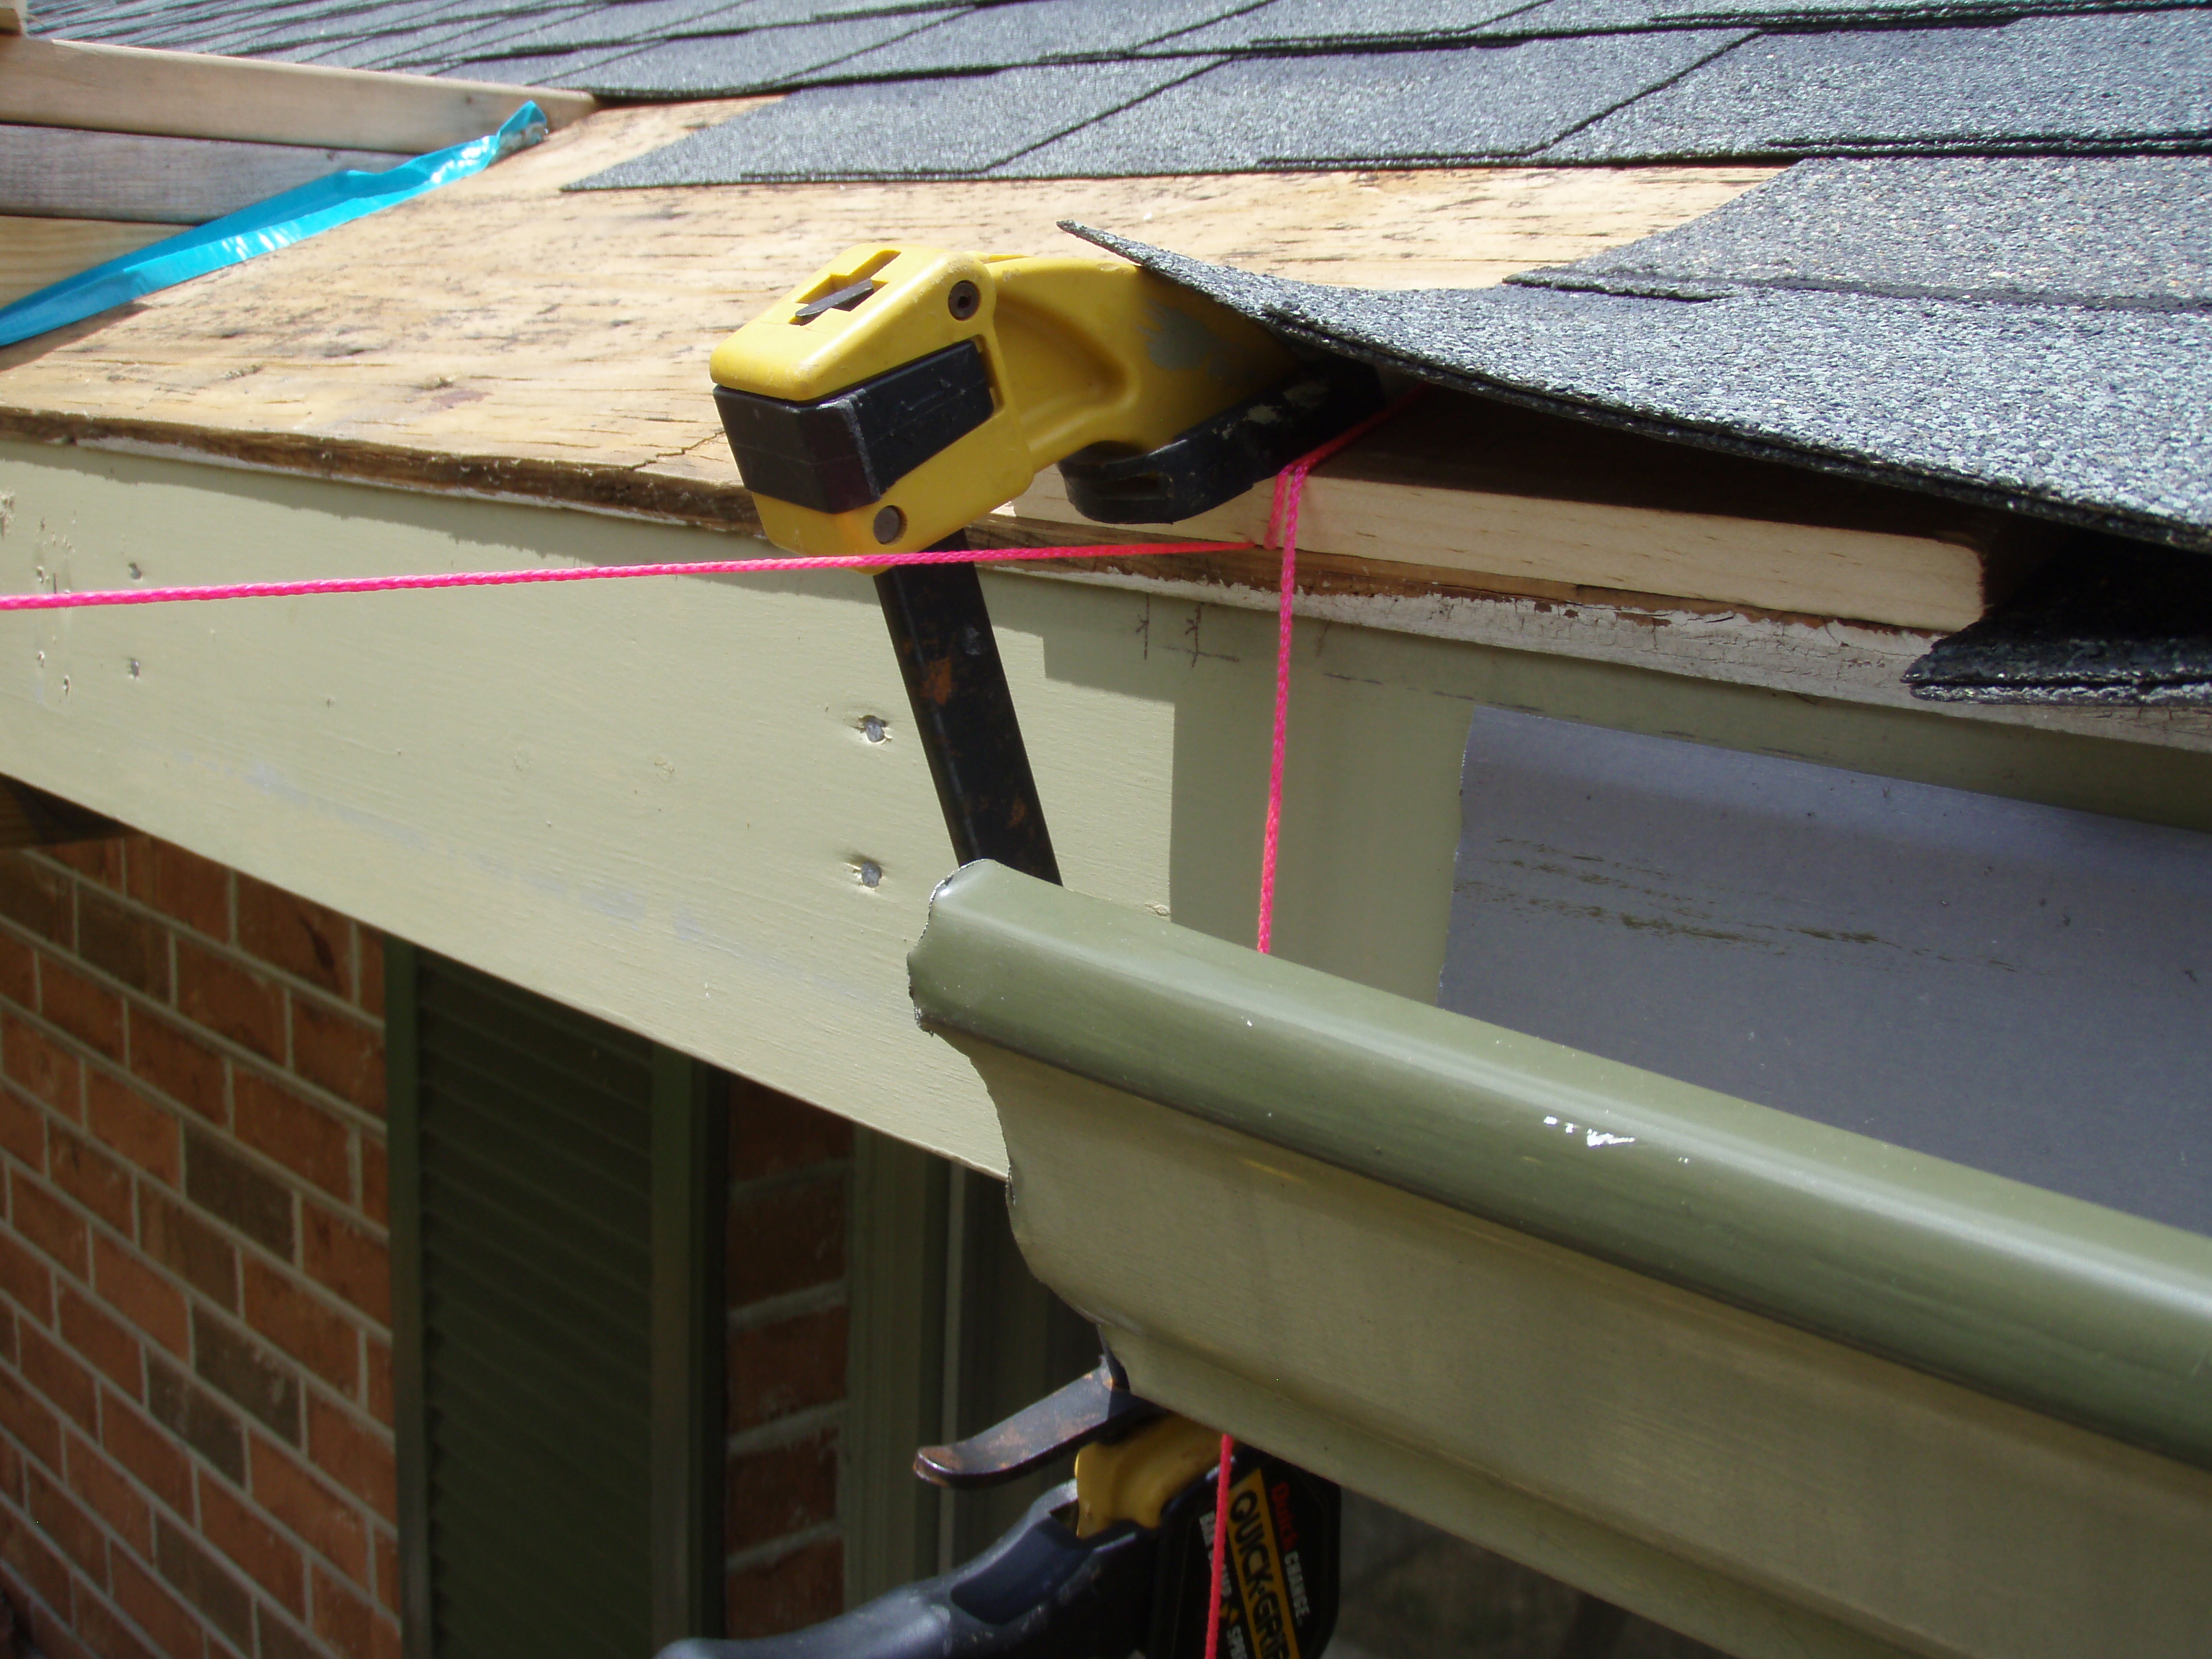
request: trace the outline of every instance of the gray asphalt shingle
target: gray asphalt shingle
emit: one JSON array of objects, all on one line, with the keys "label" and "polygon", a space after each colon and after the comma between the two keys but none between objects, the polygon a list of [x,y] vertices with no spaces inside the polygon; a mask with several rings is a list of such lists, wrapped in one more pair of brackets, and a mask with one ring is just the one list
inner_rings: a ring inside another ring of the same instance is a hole
[{"label": "gray asphalt shingle", "polygon": [[1707,26],[1735,25],[1802,28],[1979,21],[1999,22],[2026,15],[2160,9],[2212,3],[2212,0],[1663,0],[1662,19]]},{"label": "gray asphalt shingle", "polygon": [[729,96],[776,89],[867,50],[930,26],[930,14],[902,13],[837,18],[832,21],[758,28],[737,34],[673,40],[601,59],[570,83],[592,91],[627,98],[670,99]]},{"label": "gray asphalt shingle", "polygon": [[1108,176],[1520,161],[1556,165],[1816,157],[1707,218],[1579,264],[1485,290],[1384,294],[1273,282],[1107,240],[1298,337],[1471,391],[1692,441],[2005,505],[2112,532],[2212,550],[2212,0],[2148,9],[2136,0],[623,0],[595,7],[529,0],[53,1],[39,14],[49,33],[185,49],[206,46],[664,100],[787,90],[793,95],[582,182],[580,189],[817,179]]},{"label": "gray asphalt shingle", "polygon": [[641,40],[663,40],[729,31],[752,26],[746,15],[757,9],[744,0],[632,0],[631,3],[593,6],[577,15],[532,28],[502,44],[517,55],[543,55],[587,47],[635,46]]},{"label": "gray asphalt shingle", "polygon": [[1095,0],[1018,0],[963,13],[837,65],[839,74],[857,76],[926,76],[1124,55],[1159,38],[1215,19],[1247,0],[1129,0],[1103,8]]},{"label": "gray asphalt shingle", "polygon": [[1325,50],[1389,42],[1432,42],[1467,35],[1501,18],[1532,9],[1537,0],[1369,0],[1355,8],[1335,0],[1267,0],[1265,3],[1207,25],[1196,27],[1158,42],[1160,49],[1197,52],[1226,52],[1285,46]]},{"label": "gray asphalt shingle", "polygon": [[1926,489],[2210,552],[2212,546],[2212,313],[1942,300],[1901,301],[1862,294],[1745,286],[1687,301],[1517,285],[1484,289],[1385,292],[1334,289],[1238,272],[1101,234],[1100,243],[1297,337],[1457,388],[1717,447]]},{"label": "gray asphalt shingle", "polygon": [[2202,148],[2212,137],[2212,12],[2172,10],[2027,18],[2000,26],[1790,33],[1763,36],[1563,141],[1543,159],[1579,161],[1943,152],[2014,153],[2161,146]]},{"label": "gray asphalt shingle", "polygon": [[1118,114],[1098,120],[1000,169],[1001,174],[1028,177],[1103,177],[1505,157],[1528,154],[1744,38],[1739,32],[1681,32],[1532,41],[1507,46],[1354,55],[1233,59]]},{"label": "gray asphalt shingle", "polygon": [[1899,297],[2015,299],[2042,303],[2212,310],[2212,156],[2127,156],[2085,158],[1914,158],[1807,161],[1711,214],[1571,266],[1528,273],[1516,282],[1627,292],[1697,292],[1718,283],[1819,288]]},{"label": "gray asphalt shingle", "polygon": [[[916,159],[924,157],[948,173],[974,173],[1115,108],[1129,104],[1206,63],[1206,59],[1030,67],[988,76],[913,83],[871,83],[811,88],[758,108],[585,180],[575,188],[592,189],[771,180],[927,177]],[[990,107],[994,119],[979,122],[975,111]]]},{"label": "gray asphalt shingle", "polygon": [[2084,706],[2212,706],[2212,560],[2106,538],[2087,536],[1982,619],[1939,643],[1905,672],[1914,696],[1927,701]]}]

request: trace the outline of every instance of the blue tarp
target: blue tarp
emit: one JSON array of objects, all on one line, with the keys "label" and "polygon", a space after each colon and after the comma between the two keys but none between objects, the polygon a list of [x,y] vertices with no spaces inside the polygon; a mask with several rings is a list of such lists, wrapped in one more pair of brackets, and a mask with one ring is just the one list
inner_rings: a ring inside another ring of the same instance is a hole
[{"label": "blue tarp", "polygon": [[436,151],[382,172],[341,171],[106,262],[0,307],[0,347],[32,337],[205,273],[278,249],[479,172],[496,160],[541,141],[550,131],[547,118],[535,101],[526,101],[493,134]]}]

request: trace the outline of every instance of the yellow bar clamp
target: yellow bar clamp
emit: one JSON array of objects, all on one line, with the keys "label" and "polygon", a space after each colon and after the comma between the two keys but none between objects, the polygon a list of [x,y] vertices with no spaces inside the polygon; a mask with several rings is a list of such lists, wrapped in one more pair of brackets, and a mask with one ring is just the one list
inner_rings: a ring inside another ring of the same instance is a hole
[{"label": "yellow bar clamp", "polygon": [[1039,471],[1078,453],[1143,454],[1298,374],[1299,363],[1272,334],[1235,312],[1131,264],[1082,257],[990,257],[935,248],[863,246],[849,251],[720,343],[710,362],[725,422],[768,536],[781,546],[810,554],[850,554],[926,548],[1023,492]]}]

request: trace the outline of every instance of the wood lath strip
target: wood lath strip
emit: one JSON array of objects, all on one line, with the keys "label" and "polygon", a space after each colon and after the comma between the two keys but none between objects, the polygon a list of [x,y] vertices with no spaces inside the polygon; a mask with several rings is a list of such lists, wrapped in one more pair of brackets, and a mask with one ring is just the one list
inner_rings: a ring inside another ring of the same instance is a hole
[{"label": "wood lath strip", "polygon": [[526,99],[536,99],[556,128],[580,119],[598,106],[586,94],[155,50],[22,36],[0,39],[0,121],[107,131],[418,154],[490,132]]},{"label": "wood lath strip", "polygon": [[166,224],[79,218],[0,216],[0,305],[4,305],[63,278],[173,234],[175,228]]},{"label": "wood lath strip", "polygon": [[410,159],[404,153],[140,135],[0,123],[0,214],[181,225],[200,224],[344,168],[380,172]]}]

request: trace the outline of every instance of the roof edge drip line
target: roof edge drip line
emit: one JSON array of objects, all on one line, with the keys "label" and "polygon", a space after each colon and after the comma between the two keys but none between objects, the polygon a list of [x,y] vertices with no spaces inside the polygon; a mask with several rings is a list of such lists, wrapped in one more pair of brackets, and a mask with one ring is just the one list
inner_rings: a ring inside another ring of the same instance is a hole
[{"label": "roof edge drip line", "polygon": [[[2197,524],[2110,506],[2061,499],[1931,466],[1897,464],[1875,455],[1831,450],[1752,428],[1700,422],[1606,399],[1440,362],[1343,331],[1273,294],[1304,288],[1354,301],[1374,297],[1363,290],[1288,283],[1212,266],[1122,235],[1066,219],[1060,228],[1232,307],[1304,347],[1346,356],[1451,390],[1671,441],[1899,488],[2189,552],[2212,552],[2212,524]],[[1534,282],[1467,291],[1476,295],[1515,291],[1698,305],[1728,299],[1748,288],[1732,280],[1684,283],[1679,291],[1660,294]],[[2202,307],[2096,307],[2100,314],[2197,317]],[[1808,291],[1776,283],[1766,290],[1778,295]]]},{"label": "roof edge drip line", "polygon": [[1600,294],[1699,303],[1726,298],[1736,290],[1753,289],[1848,295],[1881,299],[1934,300],[1959,303],[2058,307],[2094,311],[2125,311],[2164,313],[2212,313],[2212,297],[2141,295],[2106,296],[2011,289],[1964,289],[1905,283],[1860,283],[1814,278],[1730,276],[1722,279],[1684,279],[1660,270],[1641,271],[1624,268],[1603,273],[1582,272],[1561,266],[1517,273],[1504,279],[1506,284],[1563,292]]}]

